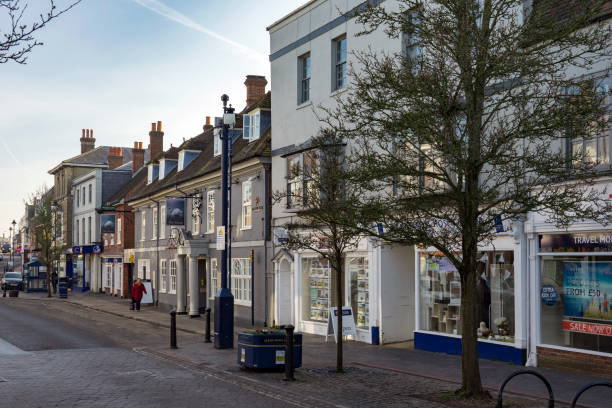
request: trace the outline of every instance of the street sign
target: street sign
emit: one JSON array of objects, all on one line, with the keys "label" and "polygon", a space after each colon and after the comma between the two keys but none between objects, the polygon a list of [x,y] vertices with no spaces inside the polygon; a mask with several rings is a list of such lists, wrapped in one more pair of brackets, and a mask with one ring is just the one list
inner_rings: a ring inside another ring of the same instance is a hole
[{"label": "street sign", "polygon": [[217,228],[216,241],[216,249],[219,250],[225,250],[225,226],[218,226]]}]

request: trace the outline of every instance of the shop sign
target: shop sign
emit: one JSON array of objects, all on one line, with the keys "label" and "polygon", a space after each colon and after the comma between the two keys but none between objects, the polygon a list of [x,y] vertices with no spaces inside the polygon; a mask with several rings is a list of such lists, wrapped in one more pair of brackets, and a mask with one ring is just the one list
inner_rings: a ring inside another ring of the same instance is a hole
[{"label": "shop sign", "polygon": [[554,286],[550,285],[543,285],[541,288],[541,298],[545,305],[550,306],[551,306],[555,305],[558,299],[558,294]]},{"label": "shop sign", "polygon": [[100,245],[93,245],[92,248],[92,253],[97,254],[99,254],[103,252],[103,247]]},{"label": "shop sign", "polygon": [[[355,321],[353,312],[352,307],[342,307],[342,336],[352,335],[356,335]],[[334,307],[329,308],[328,321],[328,326],[327,335],[333,334],[337,341],[338,329],[338,309]]]},{"label": "shop sign", "polygon": [[167,199],[166,202],[166,225],[181,226],[185,224],[185,200],[181,199]]},{"label": "shop sign", "polygon": [[610,313],[610,300],[609,296],[612,296],[612,262],[595,262],[591,263],[583,262],[564,262],[563,266],[564,304],[564,315],[574,317],[612,321],[612,313]]},{"label": "shop sign", "polygon": [[81,248],[80,246],[76,246],[72,247],[72,253],[74,254],[78,254],[82,253]]},{"label": "shop sign", "polygon": [[102,214],[101,217],[101,233],[104,234],[114,234],[115,232],[116,216],[113,214]]},{"label": "shop sign", "polygon": [[563,323],[563,330],[573,332],[590,334],[606,336],[612,336],[612,326],[608,325],[598,324],[564,320]]},{"label": "shop sign", "polygon": [[540,235],[540,251],[545,252],[612,252],[612,232],[601,232],[599,233],[585,233],[563,234],[548,234]]}]

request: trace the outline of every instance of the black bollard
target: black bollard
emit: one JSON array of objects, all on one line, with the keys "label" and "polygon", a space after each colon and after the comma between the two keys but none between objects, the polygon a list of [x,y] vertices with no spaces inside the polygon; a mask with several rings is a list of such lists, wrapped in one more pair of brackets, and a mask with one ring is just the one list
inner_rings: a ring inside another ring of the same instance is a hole
[{"label": "black bollard", "polygon": [[211,343],[211,309],[207,308],[205,312],[206,314],[206,318],[205,337],[205,343]]},{"label": "black bollard", "polygon": [[176,311],[174,308],[170,313],[171,320],[170,333],[170,347],[173,349],[177,349],[176,327]]},{"label": "black bollard", "polygon": [[286,325],[282,327],[286,330],[285,362],[285,376],[284,381],[295,381],[294,372],[293,346],[294,340],[294,325]]}]

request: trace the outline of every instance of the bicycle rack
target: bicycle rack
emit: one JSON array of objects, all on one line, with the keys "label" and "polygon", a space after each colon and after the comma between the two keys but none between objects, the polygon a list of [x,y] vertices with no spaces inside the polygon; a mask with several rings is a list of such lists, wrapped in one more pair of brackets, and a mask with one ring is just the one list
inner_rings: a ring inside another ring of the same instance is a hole
[{"label": "bicycle rack", "polygon": [[591,383],[583,387],[574,397],[571,403],[571,408],[575,408],[578,400],[581,395],[586,391],[591,388],[598,386],[605,386],[611,388],[612,388],[612,383],[606,382],[594,382],[596,383]]},{"label": "bicycle rack", "polygon": [[[551,385],[542,374],[532,370],[518,370],[511,374],[503,381],[498,393],[497,403],[496,408],[503,408],[503,391],[508,382],[513,378],[519,375],[526,374],[534,375],[538,378],[544,383],[547,388],[549,395],[548,408],[554,408],[554,397]],[[587,389],[583,389],[579,394],[583,392],[583,391]]]}]

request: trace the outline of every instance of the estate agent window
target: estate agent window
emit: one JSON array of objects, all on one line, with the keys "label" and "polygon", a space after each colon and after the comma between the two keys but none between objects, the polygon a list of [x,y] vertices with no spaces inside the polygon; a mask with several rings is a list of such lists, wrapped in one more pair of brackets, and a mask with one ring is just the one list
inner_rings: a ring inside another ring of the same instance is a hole
[{"label": "estate agent window", "polygon": [[207,233],[213,233],[215,228],[215,191],[213,190],[207,192],[207,210],[206,208],[207,214]]},{"label": "estate agent window", "polygon": [[334,80],[332,89],[333,91],[341,89],[345,87],[347,83],[347,51],[346,36],[338,38],[334,40],[332,44],[333,50],[333,62],[334,60],[333,76]]},{"label": "estate agent window", "polygon": [[[478,270],[477,286],[478,298],[478,324],[477,333],[479,338],[513,343],[515,322],[514,309],[514,282],[513,251],[488,251],[481,253],[477,266]],[[451,262],[440,253],[420,253],[420,329],[454,335],[462,335],[462,327],[460,310],[461,304],[461,281],[459,273]]]},{"label": "estate agent window", "polygon": [[251,262],[249,258],[233,258],[232,261],[231,277],[232,281],[232,285],[231,289],[236,301],[241,303],[250,305],[251,299]]},{"label": "estate agent window", "polygon": [[250,181],[246,181],[242,183],[242,229],[250,229],[252,225],[252,186]]},{"label": "estate agent window", "polygon": [[298,70],[299,74],[298,93],[298,105],[308,102],[310,99],[310,89],[311,67],[310,68],[311,61],[310,52],[298,58]]}]

